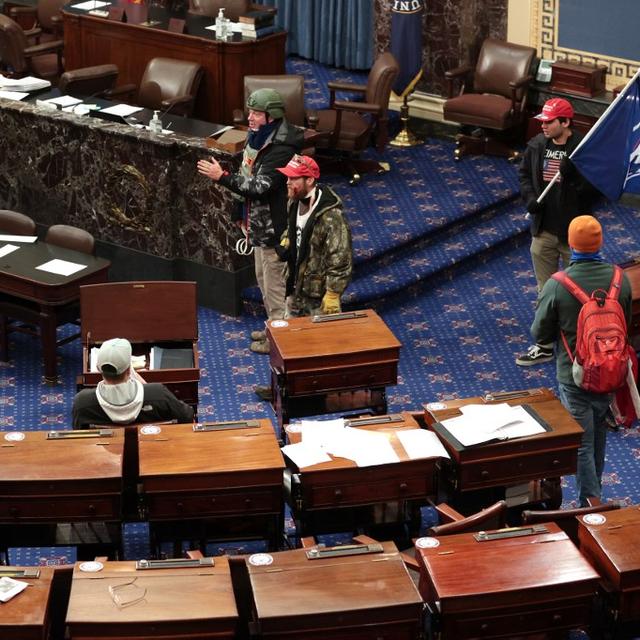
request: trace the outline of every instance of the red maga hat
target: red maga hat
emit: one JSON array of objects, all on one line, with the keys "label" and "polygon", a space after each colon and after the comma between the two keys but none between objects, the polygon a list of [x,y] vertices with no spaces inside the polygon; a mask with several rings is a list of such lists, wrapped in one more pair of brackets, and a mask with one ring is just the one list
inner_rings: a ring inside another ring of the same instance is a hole
[{"label": "red maga hat", "polygon": [[299,177],[312,177],[316,179],[320,178],[320,170],[318,165],[314,159],[309,156],[295,154],[285,167],[276,169],[285,175],[285,176],[294,178]]},{"label": "red maga hat", "polygon": [[573,118],[574,114],[573,108],[570,102],[562,98],[553,98],[547,101],[546,101],[543,107],[542,112],[535,116],[535,118],[544,122],[554,120],[561,117],[569,118]]}]

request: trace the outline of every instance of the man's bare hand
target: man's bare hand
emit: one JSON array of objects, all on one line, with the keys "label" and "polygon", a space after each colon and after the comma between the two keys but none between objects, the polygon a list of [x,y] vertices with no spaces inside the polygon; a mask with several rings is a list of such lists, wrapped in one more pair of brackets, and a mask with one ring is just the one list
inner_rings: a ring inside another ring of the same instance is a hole
[{"label": "man's bare hand", "polygon": [[199,160],[197,164],[197,168],[199,173],[217,182],[223,174],[224,172],[220,164],[214,159],[210,161],[206,160]]}]

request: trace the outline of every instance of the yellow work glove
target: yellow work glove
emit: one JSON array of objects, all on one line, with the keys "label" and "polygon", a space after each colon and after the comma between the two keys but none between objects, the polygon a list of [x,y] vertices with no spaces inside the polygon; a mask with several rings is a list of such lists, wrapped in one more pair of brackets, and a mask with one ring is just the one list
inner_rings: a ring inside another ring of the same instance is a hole
[{"label": "yellow work glove", "polygon": [[290,245],[289,238],[287,237],[283,237],[280,242],[280,246],[284,248],[282,249],[288,249]]},{"label": "yellow work glove", "polygon": [[341,309],[340,306],[340,296],[338,293],[328,290],[327,290],[322,300],[321,305],[321,312],[324,314],[330,314],[339,313]]}]

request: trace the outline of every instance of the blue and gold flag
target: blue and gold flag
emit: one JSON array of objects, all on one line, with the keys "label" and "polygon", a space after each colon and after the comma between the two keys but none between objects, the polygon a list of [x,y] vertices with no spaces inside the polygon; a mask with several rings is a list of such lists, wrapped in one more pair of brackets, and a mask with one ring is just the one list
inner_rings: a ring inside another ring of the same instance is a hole
[{"label": "blue and gold flag", "polygon": [[422,36],[424,5],[423,0],[393,0],[391,30],[391,52],[397,60],[400,67],[400,71],[393,89],[398,96],[403,97],[411,92],[422,74]]}]

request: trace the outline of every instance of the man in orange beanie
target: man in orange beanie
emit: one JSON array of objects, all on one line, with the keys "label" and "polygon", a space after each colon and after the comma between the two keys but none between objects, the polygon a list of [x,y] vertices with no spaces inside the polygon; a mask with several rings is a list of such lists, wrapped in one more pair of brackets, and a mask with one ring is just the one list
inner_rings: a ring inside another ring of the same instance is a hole
[{"label": "man in orange beanie", "polygon": [[[531,330],[532,335],[537,342],[550,344],[559,341],[556,347],[556,366],[561,402],[582,427],[584,432],[578,454],[577,486],[581,506],[587,506],[588,497],[601,498],[601,481],[604,465],[607,428],[605,419],[613,395],[609,393],[594,393],[579,387],[574,379],[572,368],[572,358],[563,344],[561,332],[567,341],[571,354],[575,354],[578,316],[582,305],[559,281],[551,277],[543,287]],[[600,251],[602,244],[602,227],[596,219],[588,214],[573,218],[568,229],[568,240],[571,251],[570,265],[564,272],[589,296],[597,289],[609,291],[615,267],[603,261]],[[628,328],[631,318],[631,286],[624,274],[620,286],[618,300],[624,312]]]}]

